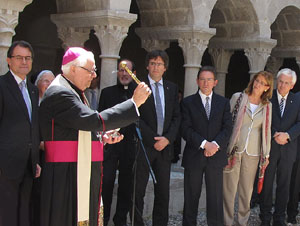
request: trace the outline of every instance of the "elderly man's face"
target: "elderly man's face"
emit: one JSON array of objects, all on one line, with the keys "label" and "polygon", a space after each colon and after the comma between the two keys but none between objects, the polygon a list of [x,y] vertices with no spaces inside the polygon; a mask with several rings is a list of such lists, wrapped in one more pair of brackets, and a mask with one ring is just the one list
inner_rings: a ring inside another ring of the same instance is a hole
[{"label": "elderly man's face", "polygon": [[53,74],[48,72],[45,72],[40,79],[37,84],[37,86],[39,90],[40,97],[42,97],[46,90],[54,79],[55,78]]},{"label": "elderly man's face", "polygon": [[73,74],[71,79],[71,80],[76,87],[83,91],[89,87],[92,81],[96,76],[95,69],[95,65],[94,61],[88,59],[86,65],[82,67],[80,66],[73,66],[72,69]]},{"label": "elderly man's face", "polygon": [[[132,77],[129,75],[127,71],[120,66],[121,62],[119,65],[119,69],[117,73],[118,79],[121,84],[125,86],[126,86],[132,81]],[[126,60],[127,66],[131,71],[132,69],[132,64],[131,62]]]},{"label": "elderly man's face", "polygon": [[293,90],[294,85],[292,80],[292,76],[284,75],[286,74],[282,74],[278,77],[277,82],[277,89],[279,93],[281,96],[285,96],[292,88]]}]

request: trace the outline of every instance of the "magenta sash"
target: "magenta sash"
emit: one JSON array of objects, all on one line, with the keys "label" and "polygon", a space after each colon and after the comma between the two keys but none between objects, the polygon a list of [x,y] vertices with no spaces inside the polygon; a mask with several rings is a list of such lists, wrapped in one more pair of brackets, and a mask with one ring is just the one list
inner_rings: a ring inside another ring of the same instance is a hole
[{"label": "magenta sash", "polygon": [[[45,141],[45,158],[46,162],[77,162],[78,145],[78,141]],[[98,141],[92,141],[92,161],[103,161],[103,144]]]}]

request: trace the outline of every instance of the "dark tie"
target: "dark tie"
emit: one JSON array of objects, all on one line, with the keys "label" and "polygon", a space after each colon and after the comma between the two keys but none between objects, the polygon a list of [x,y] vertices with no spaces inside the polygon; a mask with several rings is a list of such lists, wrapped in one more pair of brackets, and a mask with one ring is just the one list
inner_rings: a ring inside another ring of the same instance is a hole
[{"label": "dark tie", "polygon": [[206,98],[205,109],[208,120],[209,119],[210,113],[210,108],[209,103],[210,97],[207,96]]},{"label": "dark tie", "polygon": [[279,108],[280,106],[280,111],[281,117],[282,117],[284,109],[284,103],[285,99],[286,98],[282,97],[280,103]]},{"label": "dark tie", "polygon": [[31,116],[32,110],[31,103],[29,95],[26,90],[26,83],[24,79],[19,85],[19,87],[22,93],[23,97],[24,100],[28,111],[28,114],[31,122]]},{"label": "dark tie", "polygon": [[163,128],[164,120],[162,107],[159,91],[159,84],[157,81],[155,84],[156,88],[155,93],[156,106],[157,122],[157,133],[160,135],[162,135],[163,131]]}]

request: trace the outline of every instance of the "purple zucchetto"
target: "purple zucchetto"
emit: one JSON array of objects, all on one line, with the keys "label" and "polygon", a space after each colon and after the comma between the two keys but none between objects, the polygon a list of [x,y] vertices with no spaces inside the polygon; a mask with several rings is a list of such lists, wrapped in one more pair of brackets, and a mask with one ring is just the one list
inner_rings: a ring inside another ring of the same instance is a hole
[{"label": "purple zucchetto", "polygon": [[88,51],[87,51],[84,49],[80,47],[70,47],[65,53],[63,57],[62,64],[63,65],[67,64],[82,55],[86,55]]}]

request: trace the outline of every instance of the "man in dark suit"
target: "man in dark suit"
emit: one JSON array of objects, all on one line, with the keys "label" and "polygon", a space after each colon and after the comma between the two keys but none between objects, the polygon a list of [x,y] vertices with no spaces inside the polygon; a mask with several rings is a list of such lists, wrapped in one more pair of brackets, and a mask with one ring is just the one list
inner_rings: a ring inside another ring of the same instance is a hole
[{"label": "man in dark suit", "polygon": [[[131,203],[132,180],[132,168],[135,155],[136,143],[136,138],[135,123],[121,129],[119,133],[124,134],[124,138],[120,143],[105,146],[104,150],[103,173],[103,188],[102,193],[104,208],[104,224],[105,226],[109,223],[113,193],[117,169],[119,171],[118,178],[118,185],[116,211],[113,219],[115,226],[122,226],[126,225],[127,215],[130,209],[132,202]],[[117,75],[118,79],[117,85],[111,86],[103,89],[101,93],[99,107],[99,111],[104,110],[124,101],[132,97],[134,89],[136,86],[128,72],[122,68],[119,63]],[[125,59],[120,61],[124,61],[127,63],[127,67],[135,74],[135,69],[134,64],[129,60]]]},{"label": "man in dark suit", "polygon": [[[86,88],[90,86],[92,79],[96,76],[96,72],[94,57],[92,53],[78,47],[72,47],[67,50],[63,58],[62,68],[63,74],[57,76],[46,91],[40,106],[40,119],[41,131],[45,146],[45,165],[42,174],[41,209],[41,225],[46,226],[88,225],[93,226],[98,225],[98,221],[102,221],[101,213],[103,209],[99,209],[101,174],[101,161],[103,161],[102,144],[99,139],[106,143],[115,143],[120,141],[124,135],[113,136],[108,130],[126,126],[134,122],[138,119],[138,114],[137,107],[144,103],[150,93],[149,87],[143,83],[140,83],[134,92],[132,98],[111,108],[105,110],[100,113],[90,108],[83,93]],[[102,135],[98,131],[105,131]]]},{"label": "man in dark suit", "polygon": [[202,188],[203,176],[205,173],[207,209],[207,223],[211,226],[223,226],[223,168],[227,163],[226,150],[228,141],[231,134],[232,126],[232,121],[229,100],[211,91],[217,84],[214,68],[209,66],[203,66],[198,73],[196,81],[199,87],[199,91],[193,95],[183,99],[181,106],[182,114],[181,133],[186,142],[186,144],[183,155],[182,165],[184,168],[184,201],[183,226],[197,226],[197,220],[198,206]]},{"label": "man in dark suit", "polygon": [[[300,195],[300,139],[298,136],[297,147],[297,156],[295,162],[294,162],[292,171],[290,185],[289,196],[289,200],[287,206],[287,216],[288,214],[287,222],[291,224],[296,225],[297,223],[296,216],[299,214],[298,207]],[[297,93],[298,96],[300,93]]]},{"label": "man in dark suit", "polygon": [[21,226],[27,226],[31,225],[29,217],[29,205],[33,180],[34,177],[38,177],[41,169],[38,165],[39,153],[38,104],[38,90],[29,81],[27,77],[32,68],[33,50],[30,44],[24,41],[13,42],[7,53],[7,62],[9,66],[9,72],[0,77],[0,172],[0,225]]},{"label": "man in dark suit", "polygon": [[[139,123],[145,148],[155,175],[157,182],[154,186],[154,204],[152,218],[152,222],[153,226],[168,226],[169,190],[171,162],[173,156],[173,142],[175,141],[181,118],[178,100],[178,89],[176,85],[163,79],[163,75],[168,67],[169,59],[166,51],[156,50],[147,54],[146,61],[147,69],[149,73],[147,83],[152,88],[152,95],[150,97],[140,109],[140,119]],[[136,199],[135,226],[144,226],[142,218],[145,192],[149,177],[149,169],[144,154],[141,150],[138,155],[136,175]]]},{"label": "man in dark suit", "polygon": [[272,217],[271,211],[272,207],[273,182],[276,173],[276,193],[275,210],[273,214],[273,225],[277,226],[286,225],[285,220],[286,210],[289,194],[289,189],[292,167],[296,158],[297,150],[297,139],[300,133],[300,100],[298,96],[290,92],[296,82],[297,77],[294,71],[286,68],[279,71],[277,75],[277,90],[273,92],[272,103],[272,133],[273,137],[271,145],[269,164],[266,170],[265,175],[263,189],[261,195],[260,212],[260,216],[262,220],[262,225],[269,225]]}]

